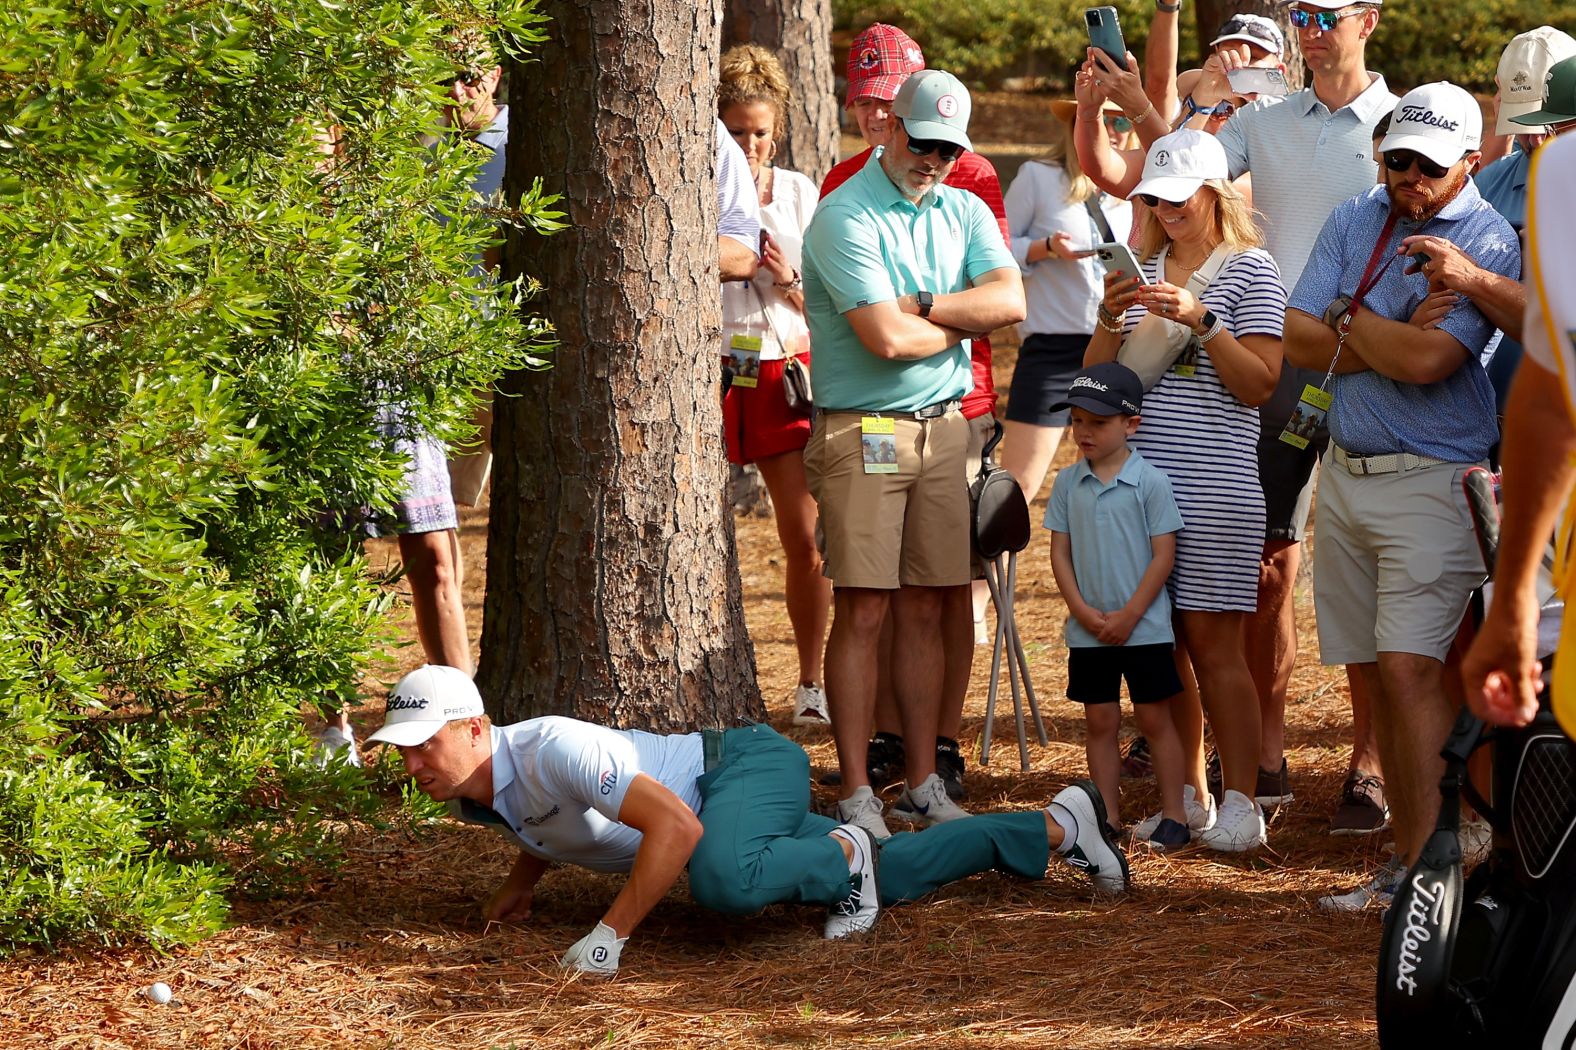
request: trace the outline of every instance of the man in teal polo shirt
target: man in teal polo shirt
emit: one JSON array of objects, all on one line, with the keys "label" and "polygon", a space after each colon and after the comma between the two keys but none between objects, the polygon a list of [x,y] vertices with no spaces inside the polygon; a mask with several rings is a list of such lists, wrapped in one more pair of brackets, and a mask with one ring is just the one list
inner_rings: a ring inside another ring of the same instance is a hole
[{"label": "man in teal polo shirt", "polygon": [[[828,574],[834,582],[834,616],[826,656],[827,692],[842,775],[841,819],[885,838],[882,808],[867,780],[866,750],[875,697],[878,635],[889,606],[893,617],[893,686],[902,714],[904,739],[928,740],[936,737],[943,676],[940,616],[946,590],[970,583],[969,500],[963,479],[968,430],[958,405],[973,384],[966,340],[1023,319],[1025,304],[1019,271],[988,208],[976,196],[942,185],[959,155],[972,146],[967,134],[971,98],[961,82],[945,71],[923,70],[906,79],[892,104],[897,123],[890,146],[876,150],[860,171],[822,201],[806,235],[804,257],[806,311],[815,353],[817,415],[805,458],[809,486],[819,505]],[[967,815],[947,798],[930,749],[910,749],[898,815],[925,822]]]}]

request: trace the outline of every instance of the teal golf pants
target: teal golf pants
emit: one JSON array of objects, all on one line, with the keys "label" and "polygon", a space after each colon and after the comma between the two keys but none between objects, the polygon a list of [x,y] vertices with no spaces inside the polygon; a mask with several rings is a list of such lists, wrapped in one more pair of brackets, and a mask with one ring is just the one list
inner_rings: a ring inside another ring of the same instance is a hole
[{"label": "teal golf pants", "polygon": [[[775,902],[802,902],[828,905],[845,897],[852,888],[847,863],[837,840],[829,836],[837,821],[810,812],[809,759],[801,748],[764,725],[729,730],[723,737],[723,754],[715,767],[700,778],[702,837],[689,863],[691,894],[702,907],[730,914],[751,914]],[[1045,873],[1049,852],[1044,812],[979,815],[938,825],[921,832],[895,834],[881,847],[878,882],[883,905],[914,900],[945,884],[989,869],[1037,880]]]}]

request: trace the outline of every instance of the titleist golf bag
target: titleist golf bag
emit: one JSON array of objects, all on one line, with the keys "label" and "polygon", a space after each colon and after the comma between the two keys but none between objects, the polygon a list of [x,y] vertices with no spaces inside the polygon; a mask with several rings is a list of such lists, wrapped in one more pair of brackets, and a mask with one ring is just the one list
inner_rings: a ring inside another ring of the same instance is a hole
[{"label": "titleist golf bag", "polygon": [[[1537,717],[1523,729],[1490,728],[1464,710],[1443,749],[1447,769],[1441,784],[1442,803],[1436,828],[1402,882],[1384,922],[1377,983],[1378,1022],[1381,1047],[1460,1046],[1488,1037],[1496,1047],[1569,1049],[1576,1045],[1576,746],[1562,733],[1549,708],[1546,685]],[[1457,829],[1463,794],[1494,828],[1494,847],[1489,858],[1464,881]],[[1497,544],[1498,520],[1491,478],[1485,470],[1468,474],[1466,486],[1488,563]],[[1492,806],[1476,790],[1465,768],[1470,754],[1484,744],[1492,747]]]}]

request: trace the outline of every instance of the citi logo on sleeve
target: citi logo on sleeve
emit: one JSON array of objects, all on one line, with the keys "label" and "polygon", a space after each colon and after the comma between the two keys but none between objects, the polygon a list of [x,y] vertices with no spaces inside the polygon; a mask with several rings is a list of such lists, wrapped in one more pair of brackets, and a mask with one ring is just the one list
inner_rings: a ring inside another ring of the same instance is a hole
[{"label": "citi logo on sleeve", "polygon": [[610,795],[616,786],[618,779],[617,771],[611,769],[603,772],[600,779],[600,793],[605,796]]}]

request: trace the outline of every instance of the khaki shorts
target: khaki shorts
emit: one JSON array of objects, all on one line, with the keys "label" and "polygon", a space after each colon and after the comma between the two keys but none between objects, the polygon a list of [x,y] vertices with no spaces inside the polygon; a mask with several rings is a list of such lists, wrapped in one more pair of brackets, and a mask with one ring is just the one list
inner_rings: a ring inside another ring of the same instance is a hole
[{"label": "khaki shorts", "polygon": [[1461,624],[1471,592],[1486,576],[1461,482],[1470,465],[1436,464],[1388,474],[1355,476],[1331,457],[1322,464],[1319,508],[1315,524],[1314,594],[1322,663],[1329,665],[1375,662],[1378,652],[1405,652],[1444,660]]},{"label": "khaki shorts", "polygon": [[472,419],[480,429],[475,443],[464,448],[450,448],[447,464],[452,498],[457,505],[474,506],[479,503],[491,470],[493,459],[491,443],[491,431],[493,419],[492,392],[487,390]]},{"label": "khaki shorts", "polygon": [[947,587],[969,583],[971,575],[969,492],[963,478],[970,424],[955,410],[939,418],[921,421],[900,417],[894,418],[898,472],[890,474],[865,474],[862,453],[861,412],[818,413],[804,455],[808,486],[819,507],[826,572],[836,586],[881,589],[915,586]]}]

